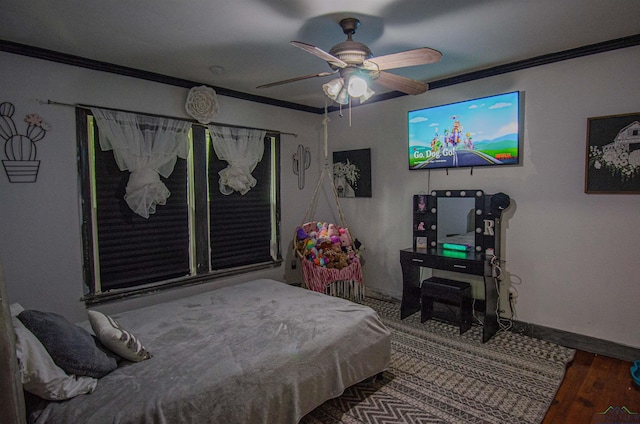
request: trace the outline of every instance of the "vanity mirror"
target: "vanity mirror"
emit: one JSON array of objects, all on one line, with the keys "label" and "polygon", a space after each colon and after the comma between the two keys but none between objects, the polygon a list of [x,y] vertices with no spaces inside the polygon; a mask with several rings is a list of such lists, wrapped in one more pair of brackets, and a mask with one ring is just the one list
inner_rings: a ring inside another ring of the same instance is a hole
[{"label": "vanity mirror", "polygon": [[420,194],[414,195],[414,209],[413,224],[414,236],[413,244],[415,249],[431,249],[455,251],[469,253],[481,253],[494,255],[496,246],[496,239],[499,235],[495,232],[497,215],[491,208],[491,200],[493,195],[487,195],[481,190],[435,190],[427,194]]}]

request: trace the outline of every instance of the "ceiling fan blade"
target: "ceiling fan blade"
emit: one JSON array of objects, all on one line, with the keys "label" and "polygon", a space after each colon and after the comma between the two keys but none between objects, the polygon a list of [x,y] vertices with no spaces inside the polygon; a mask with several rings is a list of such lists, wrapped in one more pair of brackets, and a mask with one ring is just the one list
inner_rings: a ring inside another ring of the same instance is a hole
[{"label": "ceiling fan blade", "polygon": [[297,41],[291,41],[291,44],[308,52],[326,61],[335,66],[340,68],[344,68],[348,66],[347,63],[336,57],[315,46],[301,42]]},{"label": "ceiling fan blade", "polygon": [[433,63],[440,61],[442,55],[439,51],[426,47],[420,48],[372,58],[367,61],[377,64],[380,70],[384,70]]},{"label": "ceiling fan blade", "polygon": [[388,88],[408,94],[413,95],[421,94],[427,91],[428,87],[428,84],[405,77],[381,71],[379,77],[374,81]]},{"label": "ceiling fan blade", "polygon": [[333,72],[323,72],[309,75],[301,76],[285,80],[270,83],[258,86],[257,89],[263,88],[267,88],[280,85],[312,78],[319,77],[323,77],[333,75],[339,71],[335,71]]}]

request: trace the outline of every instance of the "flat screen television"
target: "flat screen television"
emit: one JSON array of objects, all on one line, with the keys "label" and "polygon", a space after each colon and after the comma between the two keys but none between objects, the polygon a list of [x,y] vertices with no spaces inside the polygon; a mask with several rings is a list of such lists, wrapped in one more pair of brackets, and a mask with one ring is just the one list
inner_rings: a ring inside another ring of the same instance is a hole
[{"label": "flat screen television", "polygon": [[520,93],[517,91],[449,104],[408,111],[408,161],[410,170],[485,166],[514,165],[519,164],[519,150],[521,137],[520,124]]}]

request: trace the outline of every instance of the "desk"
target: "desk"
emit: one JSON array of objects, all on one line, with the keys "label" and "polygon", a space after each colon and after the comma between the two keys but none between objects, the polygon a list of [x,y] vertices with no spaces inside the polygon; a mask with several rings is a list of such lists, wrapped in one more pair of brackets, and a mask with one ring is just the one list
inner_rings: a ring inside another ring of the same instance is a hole
[{"label": "desk", "polygon": [[485,298],[484,313],[483,336],[482,341],[487,342],[499,329],[496,312],[498,299],[498,289],[492,275],[491,265],[484,254],[473,252],[446,251],[434,248],[420,249],[407,248],[400,250],[400,260],[403,276],[403,291],[401,307],[401,320],[421,310],[420,300],[421,296],[420,283],[420,268],[424,267],[482,276],[484,280]]}]

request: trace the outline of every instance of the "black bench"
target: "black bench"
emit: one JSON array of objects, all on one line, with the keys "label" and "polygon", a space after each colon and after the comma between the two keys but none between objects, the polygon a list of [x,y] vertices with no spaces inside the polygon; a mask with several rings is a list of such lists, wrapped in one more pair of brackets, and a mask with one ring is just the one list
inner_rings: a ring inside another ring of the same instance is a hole
[{"label": "black bench", "polygon": [[[471,287],[469,283],[452,280],[436,277],[432,277],[423,281],[421,289],[421,322],[424,322],[432,318],[436,318],[455,323],[459,325],[461,335],[471,327],[473,317]],[[443,313],[434,309],[434,302],[457,306],[460,312],[453,317],[452,314]]]}]

